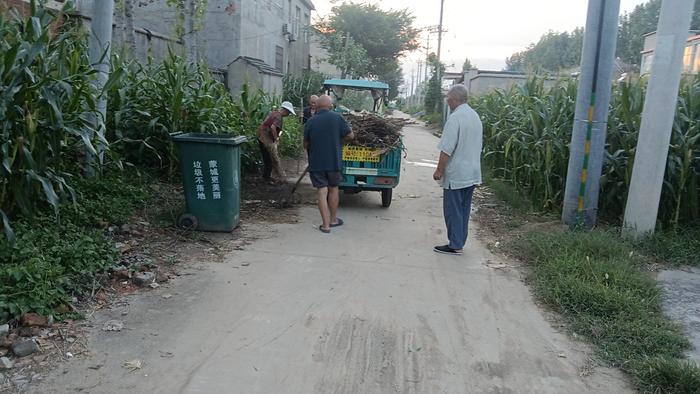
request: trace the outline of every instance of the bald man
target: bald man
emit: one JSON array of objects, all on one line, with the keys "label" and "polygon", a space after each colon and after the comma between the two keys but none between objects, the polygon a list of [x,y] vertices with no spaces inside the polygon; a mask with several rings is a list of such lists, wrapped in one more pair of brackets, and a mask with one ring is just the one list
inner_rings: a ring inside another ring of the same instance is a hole
[{"label": "bald man", "polygon": [[316,114],[317,110],[317,101],[319,97],[316,95],[312,95],[309,99],[309,106],[305,107],[303,111],[302,123],[305,124],[312,117]]},{"label": "bald man", "polygon": [[447,103],[452,112],[446,121],[438,148],[440,150],[438,166],[433,175],[434,179],[440,183],[443,189],[443,208],[448,238],[448,244],[433,247],[435,252],[450,255],[461,255],[468,236],[468,226],[474,189],[482,183],[481,165],[480,165],[483,135],[483,126],[478,114],[467,104],[468,98],[468,90],[463,84],[457,84],[452,87],[447,94]]},{"label": "bald man", "polygon": [[342,180],[342,143],[354,140],[354,134],[346,121],[340,114],[330,111],[332,104],[330,96],[323,95],[318,98],[317,105],[318,110],[315,116],[309,119],[305,125],[304,136],[304,146],[308,153],[309,161],[309,173],[313,185],[318,191],[318,205],[322,220],[319,230],[324,233],[330,233],[331,228],[343,225],[343,220],[337,217],[339,198],[339,185]]}]

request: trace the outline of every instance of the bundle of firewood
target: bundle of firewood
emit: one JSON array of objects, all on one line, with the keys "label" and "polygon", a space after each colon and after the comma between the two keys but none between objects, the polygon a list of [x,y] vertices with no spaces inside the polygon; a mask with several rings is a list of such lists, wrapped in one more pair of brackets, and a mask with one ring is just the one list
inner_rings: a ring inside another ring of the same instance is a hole
[{"label": "bundle of firewood", "polygon": [[409,119],[387,118],[374,114],[364,114],[360,115],[346,114],[345,118],[351,126],[356,137],[352,144],[365,147],[382,149],[386,151],[401,147],[401,131],[405,125],[409,123]]}]

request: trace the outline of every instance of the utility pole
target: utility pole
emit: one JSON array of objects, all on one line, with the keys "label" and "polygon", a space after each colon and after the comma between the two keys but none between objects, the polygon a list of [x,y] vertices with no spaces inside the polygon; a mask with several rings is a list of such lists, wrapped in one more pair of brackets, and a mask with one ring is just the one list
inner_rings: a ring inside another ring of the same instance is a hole
[{"label": "utility pole", "polygon": [[[107,105],[107,98],[102,93],[109,76],[110,70],[110,55],[112,40],[112,32],[114,5],[114,0],[101,0],[93,2],[93,13],[91,27],[91,33],[89,39],[89,52],[90,62],[93,68],[96,72],[93,83],[97,95],[96,102],[96,108],[99,113],[99,119],[91,119],[91,123],[98,135],[100,140],[104,140],[105,129],[104,120],[106,119]],[[93,165],[95,162],[95,158],[91,151],[86,152],[87,162],[86,173],[90,176],[94,175]],[[99,142],[96,150],[101,162],[105,147]],[[95,135],[91,133],[91,138]]]},{"label": "utility pole", "polygon": [[428,70],[430,51],[430,39],[431,31],[428,31],[427,45],[426,48],[426,63],[425,76],[425,80],[428,80]]},{"label": "utility pole", "polygon": [[625,232],[634,237],[650,235],[655,229],[659,205],[676,107],[683,63],[683,54],[690,26],[692,11],[695,0],[663,0],[657,32],[657,42],[648,87],[644,104],[642,118],[629,193],[625,212],[624,223]]},{"label": "utility pole", "polygon": [[589,0],[587,20],[586,24],[573,130],[572,134],[562,217],[563,222],[573,227],[591,228],[595,225],[597,218],[600,178],[603,164],[609,105],[612,85],[612,76],[615,58],[620,0]]},{"label": "utility pole", "polygon": [[126,49],[125,53],[128,53],[131,58],[136,58],[136,36],[134,22],[134,7],[133,0],[123,0],[124,14],[125,23],[124,28],[124,33],[125,37],[124,42],[128,48]]},{"label": "utility pole", "polygon": [[442,92],[442,80],[440,63],[441,61],[441,46],[442,42],[443,24],[444,0],[441,0],[440,14],[440,18],[438,30],[438,36],[437,59],[438,63],[437,74],[437,80]]},{"label": "utility pole", "polygon": [[185,0],[184,3],[185,34],[185,42],[187,58],[190,63],[197,63],[197,36],[195,19],[196,11],[196,0]]}]

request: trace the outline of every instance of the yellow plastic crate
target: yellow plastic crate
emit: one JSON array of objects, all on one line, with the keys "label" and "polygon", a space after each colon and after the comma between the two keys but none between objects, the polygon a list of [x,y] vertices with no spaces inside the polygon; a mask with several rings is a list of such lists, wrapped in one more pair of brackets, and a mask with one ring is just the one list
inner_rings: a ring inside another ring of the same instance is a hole
[{"label": "yellow plastic crate", "polygon": [[342,156],[342,161],[364,162],[379,163],[381,159],[381,155],[382,151],[379,149],[370,148],[358,146],[347,145],[343,147]]}]

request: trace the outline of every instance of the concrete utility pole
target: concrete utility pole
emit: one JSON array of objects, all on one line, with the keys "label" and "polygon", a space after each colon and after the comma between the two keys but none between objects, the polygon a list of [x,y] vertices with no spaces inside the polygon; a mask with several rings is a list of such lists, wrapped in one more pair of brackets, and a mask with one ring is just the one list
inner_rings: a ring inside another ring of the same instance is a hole
[{"label": "concrete utility pole", "polygon": [[136,57],[135,50],[136,52],[136,35],[134,23],[134,7],[133,0],[123,0],[125,25],[124,26],[124,33],[125,37],[124,42],[127,47],[125,52],[132,58]]},{"label": "concrete utility pole", "polygon": [[587,20],[586,24],[574,122],[563,207],[562,220],[571,226],[589,228],[595,225],[597,218],[600,178],[603,163],[609,106],[612,84],[612,76],[615,58],[620,0],[589,0]]},{"label": "concrete utility pole", "polygon": [[624,219],[625,232],[635,237],[651,234],[655,229],[663,183],[682,70],[684,49],[690,26],[692,11],[695,0],[663,0],[657,32],[657,42],[652,65],[651,74],[645,100],[632,177]]},{"label": "concrete utility pole", "polygon": [[[114,0],[101,0],[93,2],[93,15],[91,25],[91,32],[89,40],[89,53],[91,65],[97,72],[93,81],[94,87],[98,95],[96,104],[100,117],[92,122],[100,138],[104,138],[105,127],[104,122],[107,110],[107,98],[101,93],[109,77],[110,69],[110,55],[112,40],[112,32],[114,5]],[[95,163],[95,159],[90,152],[87,152],[87,160],[89,164]],[[101,162],[104,147],[98,145],[96,148]],[[88,175],[91,175],[91,166],[88,166],[87,171]]]},{"label": "concrete utility pole", "polygon": [[185,37],[186,55],[189,62],[196,63],[198,59],[197,48],[197,35],[195,19],[196,13],[196,0],[184,0],[184,7],[185,31],[184,35]]},{"label": "concrete utility pole", "polygon": [[[443,22],[444,4],[444,0],[441,0],[440,17],[439,25],[438,30],[438,38],[437,57],[438,65],[440,64],[441,58],[441,48],[443,28]],[[437,79],[441,89],[442,89],[441,77],[440,72],[441,67],[438,66],[437,73],[438,78]]]}]

